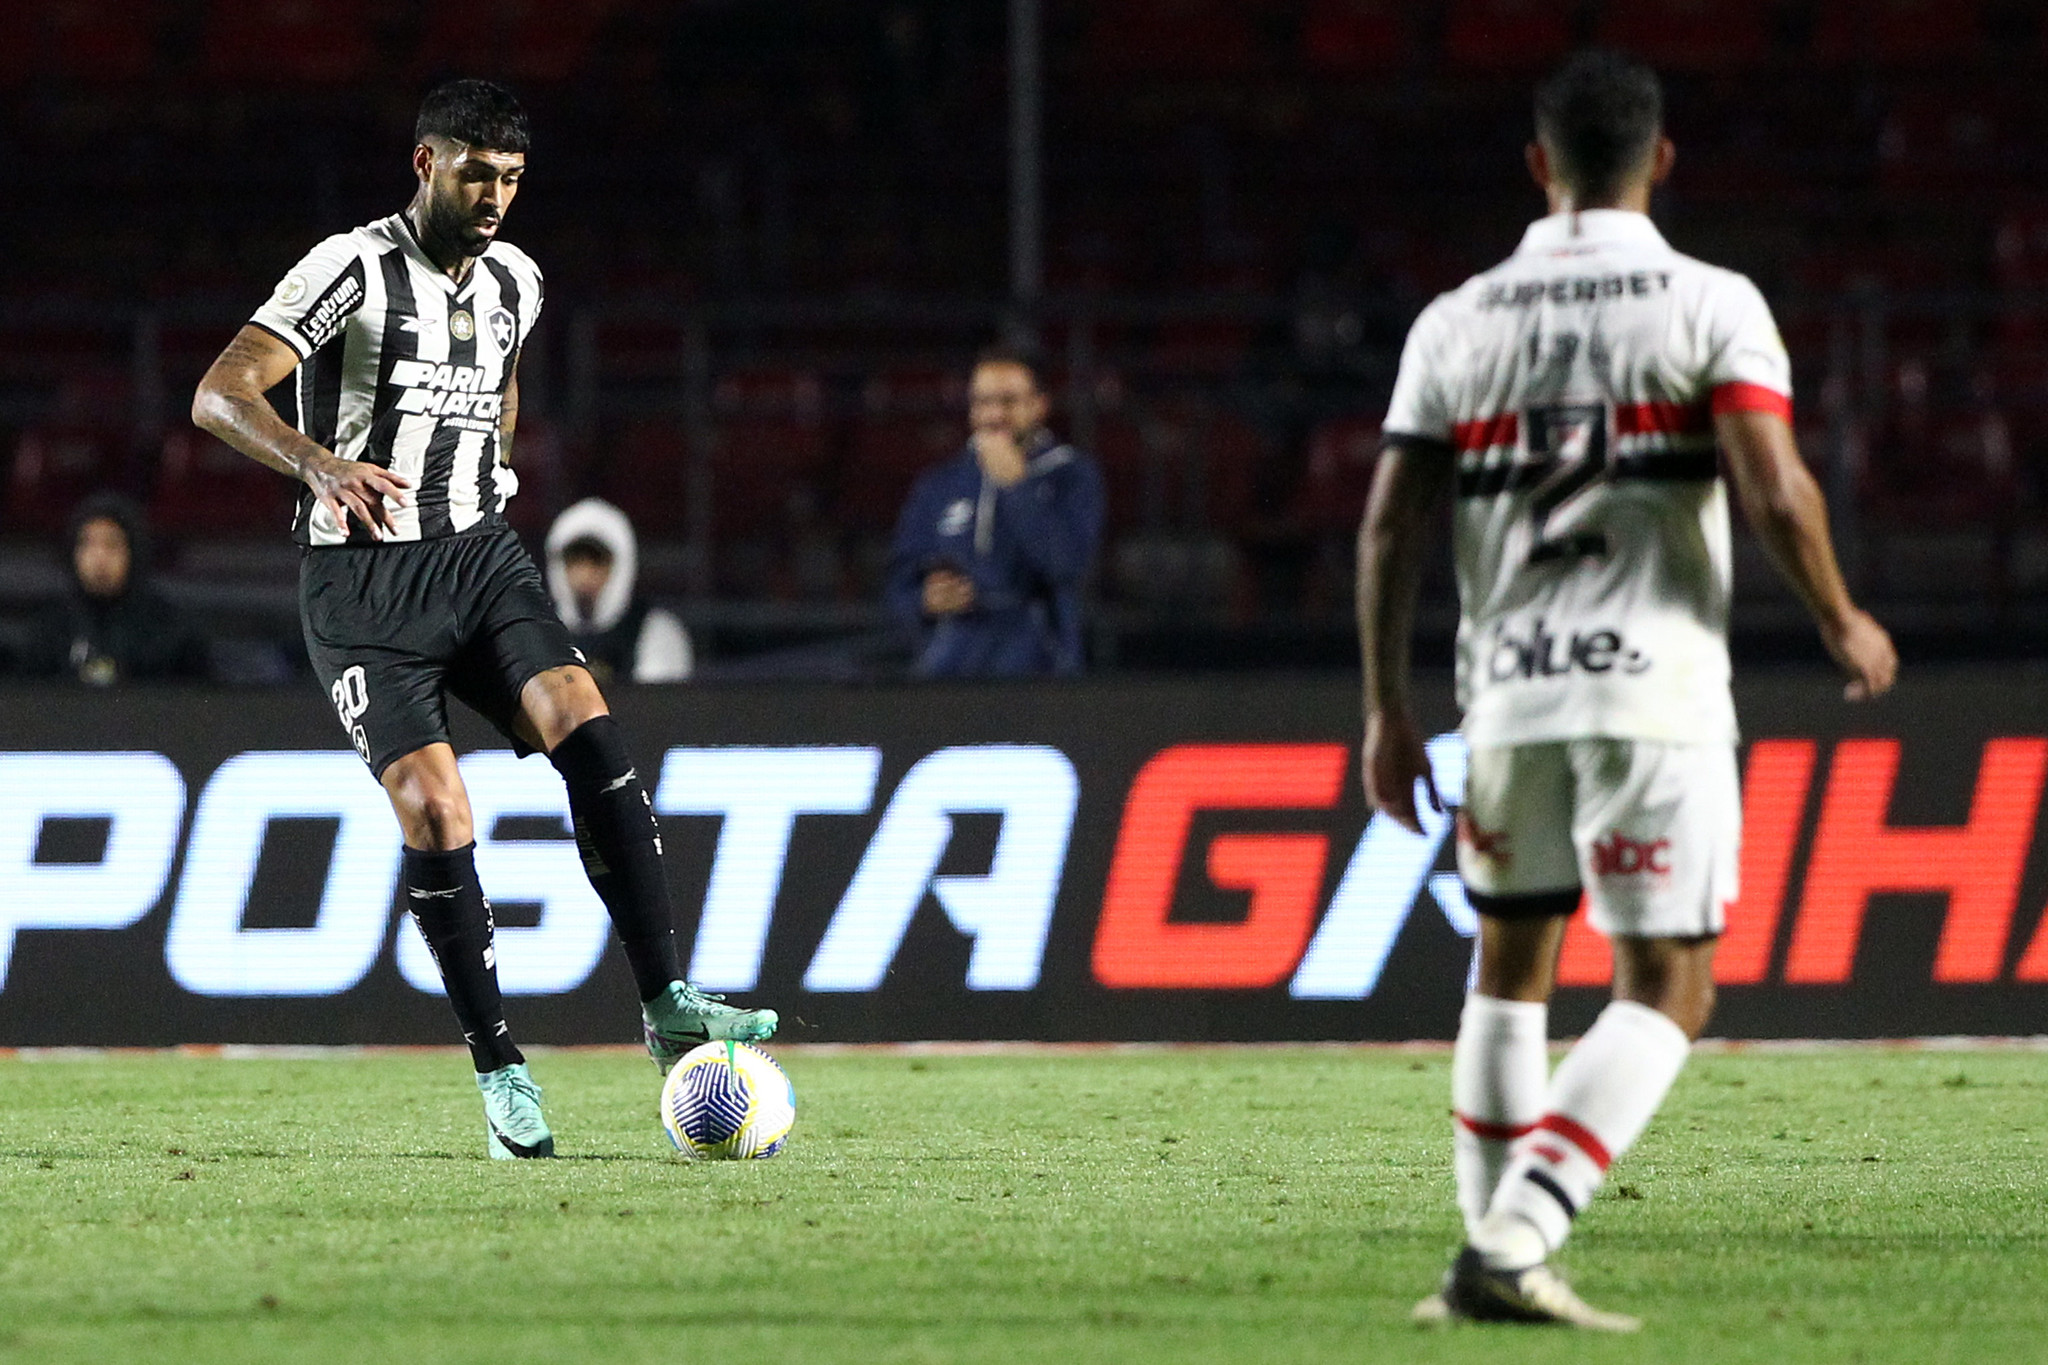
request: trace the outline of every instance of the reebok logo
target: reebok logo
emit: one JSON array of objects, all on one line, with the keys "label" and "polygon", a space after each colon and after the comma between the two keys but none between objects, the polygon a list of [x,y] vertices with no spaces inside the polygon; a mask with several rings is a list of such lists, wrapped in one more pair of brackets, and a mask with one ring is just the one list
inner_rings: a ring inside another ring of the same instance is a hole
[{"label": "reebok logo", "polygon": [[1591,845],[1595,874],[1602,877],[1643,875],[1667,876],[1671,873],[1670,856],[1671,841],[1666,837],[1650,841],[1634,840],[1618,830]]}]

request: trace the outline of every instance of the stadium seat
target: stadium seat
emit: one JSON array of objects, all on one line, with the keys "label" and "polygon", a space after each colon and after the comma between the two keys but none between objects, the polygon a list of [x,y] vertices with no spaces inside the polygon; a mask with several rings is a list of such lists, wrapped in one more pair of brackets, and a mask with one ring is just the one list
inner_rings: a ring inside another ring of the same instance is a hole
[{"label": "stadium seat", "polygon": [[1363,416],[1334,419],[1317,426],[1309,436],[1307,466],[1297,494],[1297,515],[1303,525],[1312,532],[1347,534],[1355,532],[1361,519],[1378,456],[1381,431],[1379,420]]},{"label": "stadium seat", "polygon": [[153,528],[166,538],[202,537],[224,539],[281,537],[290,526],[297,483],[261,465],[211,437],[186,426],[169,434],[163,444],[148,510]]},{"label": "stadium seat", "polygon": [[424,20],[417,64],[425,73],[449,73],[459,68],[513,81],[559,83],[581,73],[603,23],[622,7],[622,0],[432,0]]},{"label": "stadium seat", "polygon": [[1814,17],[1811,56],[1827,64],[1873,63],[1897,67],[1929,67],[1966,61],[1981,55],[1985,41],[1982,8],[1973,0],[1822,0]]},{"label": "stadium seat", "polygon": [[828,477],[829,430],[818,421],[755,417],[723,418],[716,426],[711,460],[713,527],[720,537],[749,533],[776,534],[796,506],[816,504],[821,483]]},{"label": "stadium seat", "polygon": [[210,0],[204,40],[204,62],[208,74],[218,81],[249,85],[334,86],[358,82],[367,72],[374,54],[370,31],[371,17],[365,0]]},{"label": "stadium seat", "polygon": [[1259,25],[1259,6],[1237,0],[1095,0],[1082,41],[1086,65],[1109,72],[1143,71],[1182,77],[1223,77],[1248,75],[1264,66],[1265,44]]},{"label": "stadium seat", "polygon": [[1409,39],[1407,7],[1392,0],[1311,0],[1302,24],[1302,58],[1309,69],[1323,74],[1346,75],[1386,71],[1399,65],[1407,54]]},{"label": "stadium seat", "polygon": [[1576,0],[1452,0],[1445,30],[1444,46],[1446,59],[1454,67],[1481,70],[1527,71],[1546,67],[1561,58],[1572,46],[1574,21],[1581,7]]},{"label": "stadium seat", "polygon": [[62,5],[15,3],[0,5],[0,88],[15,87],[31,80],[54,78],[94,86],[118,85],[145,79],[154,66],[157,31],[163,15],[160,0],[74,0]]},{"label": "stadium seat", "polygon": [[1967,192],[1979,183],[1996,183],[2010,162],[2009,150],[2025,156],[2029,140],[2031,119],[2022,120],[2012,140],[2017,147],[2006,147],[2004,110],[1978,91],[1945,88],[1910,92],[1894,100],[1883,122],[1879,138],[1879,160],[1884,188],[1907,195],[1943,192]]},{"label": "stadium seat", "polygon": [[831,508],[834,519],[855,531],[881,534],[892,530],[915,480],[922,471],[960,452],[966,441],[965,419],[957,413],[938,412],[923,416],[878,416],[859,419],[851,430],[848,455],[836,483]]},{"label": "stadium seat", "polygon": [[1599,43],[1629,52],[1662,70],[1724,70],[1757,65],[1771,54],[1775,7],[1767,0],[1632,0],[1604,6],[1596,32]]},{"label": "stadium seat", "polygon": [[1191,484],[1186,497],[1199,514],[1201,528],[1235,533],[1285,513],[1291,491],[1276,487],[1276,479],[1288,479],[1272,443],[1259,429],[1237,414],[1203,403],[1192,407],[1186,418],[1191,456],[1183,474]]},{"label": "stadium seat", "polygon": [[3,520],[9,531],[39,535],[54,535],[63,529],[78,501],[97,493],[127,491],[128,482],[128,432],[85,423],[53,422],[30,428],[19,437],[9,475]]},{"label": "stadium seat", "polygon": [[884,414],[951,415],[964,425],[967,405],[967,376],[964,367],[907,367],[876,372],[866,379],[862,388],[862,410],[871,416]]}]

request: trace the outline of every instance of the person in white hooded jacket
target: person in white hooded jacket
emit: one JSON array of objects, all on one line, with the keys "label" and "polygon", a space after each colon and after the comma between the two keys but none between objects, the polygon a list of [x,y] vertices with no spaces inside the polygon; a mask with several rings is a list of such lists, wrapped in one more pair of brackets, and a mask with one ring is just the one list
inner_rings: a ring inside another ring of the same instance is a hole
[{"label": "person in white hooded jacket", "polygon": [[695,667],[691,640],[681,621],[672,613],[647,602],[635,592],[637,573],[637,540],[629,519],[618,507],[598,498],[587,498],[567,508],[552,524],[545,542],[547,580],[551,596],[574,643],[601,684],[615,679],[643,683],[685,681]]}]

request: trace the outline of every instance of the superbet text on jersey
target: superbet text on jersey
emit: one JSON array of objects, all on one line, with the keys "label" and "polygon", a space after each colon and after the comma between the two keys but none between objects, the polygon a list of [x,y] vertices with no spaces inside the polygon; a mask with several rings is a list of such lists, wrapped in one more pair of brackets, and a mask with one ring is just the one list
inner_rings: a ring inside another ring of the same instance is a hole
[{"label": "superbet text on jersey", "polygon": [[1389,438],[1444,450],[1457,460],[1455,540],[1461,601],[1457,680],[1466,736],[1476,746],[1592,737],[1714,743],[1736,739],[1725,637],[1731,586],[1730,524],[1711,420],[1716,412],[1752,409],[1791,414],[1789,361],[1767,306],[1749,279],[1673,251],[1647,217],[1624,210],[1556,214],[1532,224],[1513,257],[1432,302],[1410,332],[1384,428]]}]

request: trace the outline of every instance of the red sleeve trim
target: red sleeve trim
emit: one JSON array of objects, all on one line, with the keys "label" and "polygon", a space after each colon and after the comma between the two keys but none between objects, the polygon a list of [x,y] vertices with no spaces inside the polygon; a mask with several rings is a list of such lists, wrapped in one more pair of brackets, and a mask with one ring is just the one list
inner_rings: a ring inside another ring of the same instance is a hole
[{"label": "red sleeve trim", "polygon": [[1714,414],[1751,411],[1775,414],[1790,423],[1793,416],[1792,400],[1789,396],[1758,384],[1737,381],[1719,385],[1713,390],[1712,409]]}]

